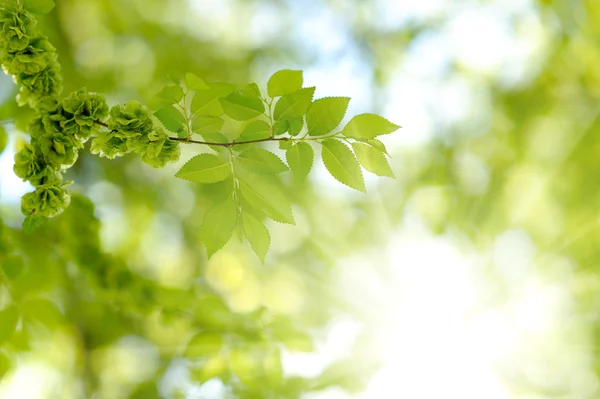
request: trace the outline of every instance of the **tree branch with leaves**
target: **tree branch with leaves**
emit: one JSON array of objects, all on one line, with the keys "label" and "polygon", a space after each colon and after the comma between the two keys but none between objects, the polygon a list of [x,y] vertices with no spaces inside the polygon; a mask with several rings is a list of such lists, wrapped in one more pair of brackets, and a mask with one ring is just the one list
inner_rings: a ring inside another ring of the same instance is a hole
[{"label": "tree branch with leaves", "polygon": [[[385,146],[377,137],[396,131],[400,127],[377,115],[366,113],[354,116],[342,129],[338,128],[345,117],[350,97],[330,97],[314,99],[315,87],[303,87],[303,73],[298,70],[281,70],[274,73],[267,82],[265,94],[255,82],[242,86],[221,82],[209,82],[190,72],[166,86],[145,105],[135,100],[109,107],[103,95],[80,89],[61,99],[62,81],[55,48],[36,28],[36,21],[32,14],[49,12],[53,6],[52,0],[3,0],[0,16],[0,46],[2,67],[19,85],[18,103],[23,106],[28,105],[37,112],[27,128],[32,140],[15,155],[15,174],[35,186],[35,191],[24,195],[21,208],[25,215],[24,230],[30,233],[43,219],[58,216],[69,204],[70,196],[63,178],[65,171],[75,163],[86,142],[91,139],[90,153],[111,159],[133,153],[155,169],[180,159],[180,145],[204,145],[213,152],[195,155],[184,164],[175,176],[195,183],[212,185],[213,207],[207,210],[201,226],[201,235],[209,257],[227,243],[237,229],[246,237],[263,262],[272,240],[264,221],[268,218],[281,223],[296,224],[281,174],[290,171],[297,182],[306,179],[314,163],[314,145],[321,146],[322,161],[331,175],[340,182],[362,192],[366,191],[361,168],[380,176],[393,177]],[[278,142],[280,152],[285,151],[285,162],[275,153],[258,145]]]}]

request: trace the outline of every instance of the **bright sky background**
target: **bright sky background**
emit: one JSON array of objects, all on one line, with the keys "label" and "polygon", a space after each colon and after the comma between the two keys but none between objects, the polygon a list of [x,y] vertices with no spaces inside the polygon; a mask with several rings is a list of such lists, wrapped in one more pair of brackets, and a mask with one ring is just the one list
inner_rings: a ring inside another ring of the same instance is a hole
[{"label": "bright sky background", "polygon": [[[542,354],[556,357],[563,347],[555,343],[544,346],[544,339],[551,337],[561,319],[561,311],[570,299],[565,291],[532,272],[536,248],[524,231],[507,231],[490,244],[487,252],[481,253],[458,244],[453,237],[434,237],[409,212],[407,221],[394,232],[380,258],[389,265],[390,275],[383,276],[371,267],[375,254],[363,253],[339,261],[339,287],[332,287],[349,300],[361,300],[355,304],[376,309],[372,322],[379,328],[373,343],[385,360],[385,365],[373,378],[365,392],[353,399],[407,398],[414,399],[460,398],[465,399],[502,399],[525,398],[512,393],[499,376],[498,366],[514,363],[527,347],[535,345]],[[453,60],[482,77],[508,85],[516,85],[532,73],[532,61],[543,52],[544,40],[542,28],[529,0],[500,0],[485,2],[434,0],[373,0],[377,5],[379,29],[394,29],[409,21],[444,14],[448,22],[437,31],[421,36],[408,48],[398,48],[405,60],[386,89],[383,115],[403,126],[400,133],[383,139],[390,149],[418,148],[434,137],[440,124],[473,122],[485,118],[490,112],[484,89],[475,81],[448,75],[448,66]],[[316,96],[345,95],[352,97],[349,114],[368,110],[372,94],[368,64],[362,61],[337,16],[317,1],[290,0],[298,17],[292,33],[296,39],[318,55],[319,62],[305,69],[305,84],[318,86]],[[328,339],[315,355],[286,354],[284,366],[289,374],[313,375],[346,351],[364,326],[352,319],[332,320]],[[0,384],[0,398],[43,398],[42,383],[31,384],[32,380],[53,382],[53,369],[25,364],[9,382]],[[493,289],[481,274],[482,265],[492,260],[509,281],[518,279],[520,286],[503,305],[488,306],[487,290]],[[12,174],[13,151],[7,150],[0,157],[0,195],[3,201],[18,204],[20,196],[31,188]],[[200,14],[209,10],[213,23],[220,24],[220,18],[231,18],[230,1],[190,0]],[[219,381],[211,381],[201,387],[190,388],[189,398],[218,398],[223,393]],[[277,27],[270,24],[269,5],[258,14],[254,37],[277,34]],[[349,190],[335,182],[321,167],[311,177],[336,195],[348,195]],[[578,391],[584,393],[599,383],[590,377],[585,364],[573,361],[568,372],[584,375]],[[525,360],[539,379],[557,376],[543,370],[545,360],[532,355]],[[306,399],[346,399],[352,397],[334,388],[323,393],[306,395]],[[512,15],[524,15],[528,21],[524,30],[518,33],[511,29],[508,18]],[[164,383],[164,390],[184,376],[176,365]]]}]

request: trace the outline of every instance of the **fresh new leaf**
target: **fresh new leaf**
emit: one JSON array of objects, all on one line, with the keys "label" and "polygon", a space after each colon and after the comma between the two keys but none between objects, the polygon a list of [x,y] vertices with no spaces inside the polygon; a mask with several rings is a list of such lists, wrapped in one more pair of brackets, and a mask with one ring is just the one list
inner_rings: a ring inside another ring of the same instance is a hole
[{"label": "fresh new leaf", "polygon": [[183,91],[180,85],[170,85],[164,87],[161,91],[156,94],[150,99],[149,106],[154,109],[159,109],[164,108],[179,102],[183,96]]},{"label": "fresh new leaf", "polygon": [[52,0],[22,0],[23,8],[34,13],[41,14],[46,14],[50,12],[55,6],[55,2]]},{"label": "fresh new leaf", "polygon": [[215,183],[226,179],[231,173],[230,165],[225,161],[213,154],[200,154],[191,159],[177,172],[176,177],[199,183]]},{"label": "fresh new leaf", "polygon": [[185,357],[196,358],[218,353],[223,346],[223,339],[221,335],[215,332],[207,331],[203,331],[193,336],[188,343],[184,352]]},{"label": "fresh new leaf", "polygon": [[19,320],[19,311],[17,307],[12,305],[0,311],[0,343],[6,341],[14,332]]},{"label": "fresh new leaf", "polygon": [[193,132],[202,136],[209,134],[218,133],[224,125],[224,121],[221,117],[199,116],[195,116],[192,122],[192,128]]},{"label": "fresh new leaf", "polygon": [[346,112],[350,99],[347,97],[328,97],[314,101],[308,111],[306,117],[308,130],[308,134],[312,136],[318,136],[325,135],[337,127],[341,122]]},{"label": "fresh new leaf", "polygon": [[352,145],[354,151],[361,165],[368,171],[380,176],[395,177],[383,152],[380,150],[370,145],[358,142],[354,142]]},{"label": "fresh new leaf", "polygon": [[315,89],[315,87],[311,87],[307,88],[303,88],[293,93],[282,96],[277,103],[274,110],[274,118],[277,120],[287,120],[302,117],[307,111],[312,101]]},{"label": "fresh new leaf", "polygon": [[231,196],[223,202],[210,209],[204,216],[200,230],[200,235],[206,247],[208,258],[210,258],[216,251],[220,249],[228,242],[232,235],[237,222],[238,212],[237,205]]},{"label": "fresh new leaf", "polygon": [[359,191],[366,192],[363,178],[360,166],[353,153],[346,145],[339,141],[334,139],[328,139],[321,143],[323,147],[322,152],[322,157],[324,164],[329,172],[335,179],[344,184]]},{"label": "fresh new leaf", "polygon": [[377,139],[371,139],[364,142],[367,144],[368,144],[384,153],[389,156],[389,152],[388,152],[386,147],[384,144],[384,143]]},{"label": "fresh new leaf", "polygon": [[246,85],[242,91],[248,96],[249,96],[261,99],[261,93],[259,88],[257,84],[255,83],[250,83]]},{"label": "fresh new leaf", "polygon": [[283,150],[287,150],[292,147],[294,143],[290,140],[283,140],[279,141],[279,148]]},{"label": "fresh new leaf", "polygon": [[281,159],[271,152],[261,148],[249,148],[240,154],[236,159],[237,162],[248,171],[256,173],[269,174],[276,174],[288,170],[288,168],[281,160]]},{"label": "fresh new leaf", "polygon": [[225,113],[232,118],[239,121],[245,121],[256,117],[265,111],[264,105],[260,99],[253,95],[249,95],[243,91],[239,91],[230,94],[226,97],[220,99],[221,104]]},{"label": "fresh new leaf", "polygon": [[209,86],[207,85],[203,79],[192,73],[186,73],[185,78],[185,82],[188,89],[193,90],[204,90],[209,89]]},{"label": "fresh new leaf", "polygon": [[291,119],[287,122],[289,122],[289,132],[290,136],[296,136],[301,132],[304,125],[304,119],[301,117],[297,118]]},{"label": "fresh new leaf", "polygon": [[26,234],[30,234],[32,233],[44,224],[47,220],[47,218],[42,217],[38,217],[29,215],[25,219],[22,224],[22,228],[24,233]]},{"label": "fresh new leaf", "polygon": [[242,224],[243,230],[254,251],[263,263],[267,252],[269,248],[271,239],[267,228],[256,218],[247,212],[242,212]]},{"label": "fresh new leaf", "polygon": [[256,175],[247,174],[238,178],[240,191],[242,195],[251,206],[264,213],[274,220],[282,223],[295,224],[295,222],[290,203],[277,186],[264,177]]},{"label": "fresh new leaf", "polygon": [[279,120],[274,123],[273,129],[273,133],[275,136],[284,134],[285,133],[289,130],[289,121],[287,120]]},{"label": "fresh new leaf", "polygon": [[258,120],[252,122],[247,125],[239,136],[234,140],[237,142],[242,142],[266,139],[270,137],[270,128],[268,123],[262,120]]},{"label": "fresh new leaf", "polygon": [[226,136],[219,132],[205,132],[202,136],[207,142],[224,144],[229,142],[228,138]]},{"label": "fresh new leaf", "polygon": [[303,74],[301,70],[281,70],[274,73],[267,82],[268,95],[273,98],[274,97],[290,94],[300,89],[303,83]]},{"label": "fresh new leaf", "polygon": [[380,135],[392,133],[400,127],[390,122],[386,119],[376,114],[365,113],[356,116],[351,119],[341,132],[347,137],[354,138],[358,140],[367,140],[372,139]]},{"label": "fresh new leaf", "polygon": [[314,160],[314,152],[312,147],[308,143],[302,142],[298,142],[286,151],[286,158],[292,172],[298,179],[303,180],[307,177],[312,167]]},{"label": "fresh new leaf", "polygon": [[233,86],[225,83],[214,83],[209,86],[209,89],[203,90],[198,90],[195,94],[191,106],[192,115],[209,116],[213,116],[217,117],[223,115],[224,111],[221,104],[220,99],[230,94],[233,90]]},{"label": "fresh new leaf", "polygon": [[184,130],[185,118],[178,109],[171,105],[171,106],[164,108],[160,110],[156,111],[154,115],[160,120],[164,127],[173,132],[179,132]]}]

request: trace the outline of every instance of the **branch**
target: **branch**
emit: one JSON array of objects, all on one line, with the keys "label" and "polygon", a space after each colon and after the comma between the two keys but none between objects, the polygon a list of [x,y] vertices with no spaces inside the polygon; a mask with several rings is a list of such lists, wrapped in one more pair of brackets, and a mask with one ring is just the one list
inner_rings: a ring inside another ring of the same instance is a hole
[{"label": "branch", "polygon": [[268,137],[270,138],[261,139],[246,141],[234,142],[222,143],[199,141],[186,138],[169,137],[170,140],[188,143],[201,144],[213,146],[228,147],[226,148],[238,145],[248,144],[255,143],[273,141],[294,141],[293,139],[285,137],[281,138],[276,138]]},{"label": "branch", "polygon": [[[293,142],[308,141],[316,141],[325,139],[335,137],[340,134],[338,133],[328,136],[305,138],[306,135],[300,138],[294,138],[286,137],[276,138],[272,137],[261,139],[245,141],[222,143],[210,142],[193,140],[189,138],[169,137],[170,140],[175,141],[186,143],[200,144],[205,145],[222,147],[229,148],[238,145],[257,143],[263,142],[276,141],[289,141]],[[94,123],[101,126],[108,128],[107,124],[99,120],[95,120]]]}]

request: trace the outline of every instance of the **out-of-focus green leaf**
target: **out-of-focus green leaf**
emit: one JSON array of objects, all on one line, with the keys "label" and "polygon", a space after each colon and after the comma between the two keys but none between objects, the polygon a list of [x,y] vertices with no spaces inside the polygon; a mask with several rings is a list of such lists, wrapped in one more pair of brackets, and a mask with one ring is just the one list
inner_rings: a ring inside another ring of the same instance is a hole
[{"label": "out-of-focus green leaf", "polygon": [[10,338],[14,332],[19,320],[20,314],[19,310],[15,305],[11,305],[1,311],[0,312],[0,343],[2,343]]}]

